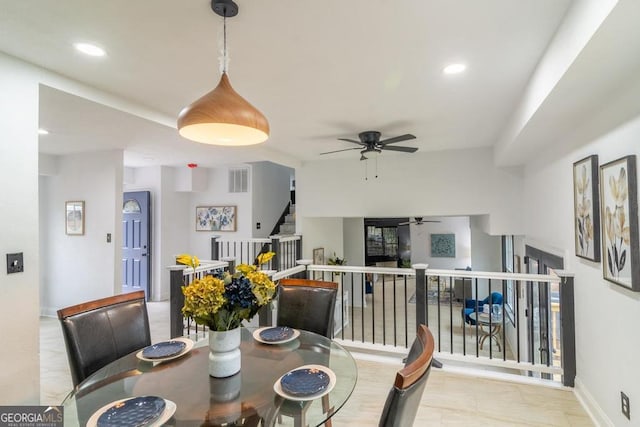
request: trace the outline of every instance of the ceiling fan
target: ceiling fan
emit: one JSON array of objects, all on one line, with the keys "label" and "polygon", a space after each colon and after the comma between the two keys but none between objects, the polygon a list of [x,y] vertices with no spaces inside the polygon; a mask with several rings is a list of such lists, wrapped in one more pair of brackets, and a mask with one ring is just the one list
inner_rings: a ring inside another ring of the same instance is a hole
[{"label": "ceiling fan", "polygon": [[442,221],[436,220],[423,220],[423,217],[416,217],[415,216],[414,221],[402,222],[397,225],[407,225],[412,224],[421,225],[425,223],[439,223]]},{"label": "ceiling fan", "polygon": [[406,134],[380,141],[381,132],[375,131],[365,131],[358,134],[359,141],[347,138],[338,138],[338,140],[350,142],[358,145],[358,147],[344,149],[321,153],[321,155],[353,150],[360,150],[361,155],[360,160],[366,160],[367,158],[364,154],[374,152],[379,153],[383,150],[396,151],[410,153],[416,152],[419,148],[390,145],[399,142],[417,138],[411,134]]}]

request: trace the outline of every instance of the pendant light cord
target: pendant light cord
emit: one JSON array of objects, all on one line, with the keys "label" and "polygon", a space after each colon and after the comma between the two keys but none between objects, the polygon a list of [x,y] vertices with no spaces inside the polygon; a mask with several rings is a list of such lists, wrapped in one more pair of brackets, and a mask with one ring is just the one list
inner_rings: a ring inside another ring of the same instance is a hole
[{"label": "pendant light cord", "polygon": [[227,39],[226,26],[226,22],[227,18],[225,12],[225,16],[223,18],[223,74],[227,72]]}]

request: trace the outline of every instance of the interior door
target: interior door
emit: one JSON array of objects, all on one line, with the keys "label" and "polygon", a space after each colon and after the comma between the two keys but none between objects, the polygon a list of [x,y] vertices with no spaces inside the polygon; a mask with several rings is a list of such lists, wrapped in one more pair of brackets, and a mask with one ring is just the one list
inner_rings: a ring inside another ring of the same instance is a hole
[{"label": "interior door", "polygon": [[150,292],[150,194],[147,190],[136,192],[125,192],[123,196],[122,261],[122,292],[126,293],[140,290],[144,290],[148,299]]},{"label": "interior door", "polygon": [[[559,341],[559,322],[554,322],[555,311],[552,312],[552,306],[557,305],[559,290],[559,285],[545,282],[531,282],[527,288],[527,323],[529,358],[536,363],[552,366],[559,357],[559,347],[553,344]],[[526,245],[525,254],[526,273],[535,274],[549,274],[551,269],[563,269],[563,258]],[[550,374],[542,374],[542,378],[549,378]],[[549,328],[550,323],[555,327]]]}]

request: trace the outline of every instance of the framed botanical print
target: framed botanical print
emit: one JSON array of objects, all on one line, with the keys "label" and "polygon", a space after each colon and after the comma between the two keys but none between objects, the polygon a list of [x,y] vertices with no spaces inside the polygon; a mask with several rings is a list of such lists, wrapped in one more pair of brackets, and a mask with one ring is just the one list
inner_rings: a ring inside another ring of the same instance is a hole
[{"label": "framed botanical print", "polygon": [[603,224],[602,249],[603,259],[603,275],[604,279],[635,291],[640,291],[640,253],[638,229],[637,181],[636,160],[635,155],[621,158],[605,164],[600,167],[600,189],[601,213]]},{"label": "framed botanical print", "polygon": [[196,208],[196,231],[236,231],[236,206],[200,206]]},{"label": "framed botanical print", "polygon": [[[314,248],[313,251],[313,264],[318,265],[323,265],[325,261],[324,258],[324,248]],[[314,271],[314,280],[322,280],[322,274],[324,274],[320,271]]]},{"label": "framed botanical print", "polygon": [[600,228],[598,178],[598,155],[591,155],[573,164],[574,206],[575,240],[575,252],[576,256],[595,262],[600,262]]},{"label": "framed botanical print", "polygon": [[85,214],[84,201],[67,201],[65,204],[65,230],[67,235],[84,235]]}]

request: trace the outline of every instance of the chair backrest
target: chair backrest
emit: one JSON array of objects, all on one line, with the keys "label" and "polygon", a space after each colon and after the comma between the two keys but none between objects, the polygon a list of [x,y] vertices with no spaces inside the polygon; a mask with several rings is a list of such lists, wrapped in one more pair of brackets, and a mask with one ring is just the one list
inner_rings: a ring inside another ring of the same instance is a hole
[{"label": "chair backrest", "polygon": [[497,292],[493,292],[482,302],[485,304],[502,304],[503,301],[503,297],[501,293]]},{"label": "chair backrest", "polygon": [[286,278],[279,281],[277,320],[277,325],[310,331],[331,338],[334,327],[334,311],[338,287],[337,283],[305,279]]},{"label": "chair backrest", "polygon": [[[387,398],[378,427],[403,427],[413,425],[420,402],[429,374],[435,345],[432,334],[424,324],[419,326],[417,335],[404,368],[397,372],[394,384]],[[414,351],[414,347],[419,348],[421,352]],[[413,360],[410,360],[413,355]]]},{"label": "chair backrest", "polygon": [[77,385],[94,372],[113,361],[127,354],[145,347],[151,344],[149,323],[144,291],[138,291],[87,302],[61,309],[57,313],[62,327],[73,383]]}]

